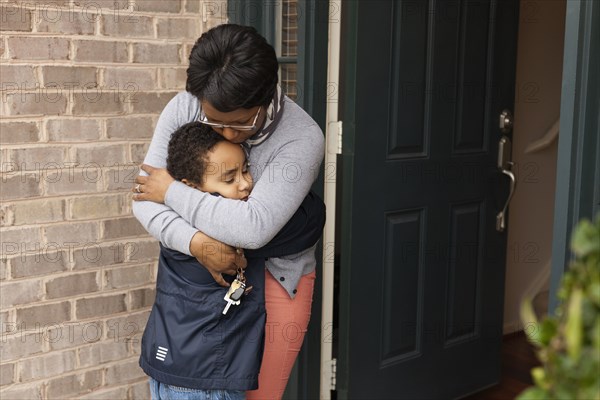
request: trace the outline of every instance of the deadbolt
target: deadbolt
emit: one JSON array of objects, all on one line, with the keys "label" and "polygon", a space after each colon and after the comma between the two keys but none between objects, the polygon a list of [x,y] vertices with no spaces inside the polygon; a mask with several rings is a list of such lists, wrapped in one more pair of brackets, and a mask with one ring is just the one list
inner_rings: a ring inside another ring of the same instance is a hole
[{"label": "deadbolt", "polygon": [[499,127],[500,129],[503,134],[507,134],[511,132],[513,127],[513,116],[511,112],[505,108],[500,115],[499,122]]}]

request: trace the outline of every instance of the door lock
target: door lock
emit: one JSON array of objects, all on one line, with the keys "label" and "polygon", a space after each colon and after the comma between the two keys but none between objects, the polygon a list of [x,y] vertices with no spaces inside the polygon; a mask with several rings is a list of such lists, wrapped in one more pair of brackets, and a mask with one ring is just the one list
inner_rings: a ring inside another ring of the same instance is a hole
[{"label": "door lock", "polygon": [[513,116],[510,110],[505,109],[501,112],[499,120],[499,127],[501,132],[506,135],[507,134],[511,132],[513,127]]},{"label": "door lock", "polygon": [[496,216],[496,230],[500,232],[504,231],[506,227],[506,214],[508,206],[514,194],[516,186],[516,178],[512,170],[514,164],[512,161],[512,144],[510,138],[505,135],[512,131],[513,123],[512,113],[508,110],[503,110],[500,116],[500,122],[499,127],[503,134],[499,142],[498,149],[498,155],[497,166],[501,173],[509,177],[510,181],[510,186],[508,198],[506,200],[502,209]]}]

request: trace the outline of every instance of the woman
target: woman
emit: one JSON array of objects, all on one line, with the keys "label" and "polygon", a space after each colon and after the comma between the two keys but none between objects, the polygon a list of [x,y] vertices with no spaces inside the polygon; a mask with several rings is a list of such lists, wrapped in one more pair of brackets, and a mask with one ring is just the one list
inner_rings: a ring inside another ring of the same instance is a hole
[{"label": "woman", "polygon": [[[253,28],[229,24],[211,29],[200,37],[191,51],[186,90],[173,98],[161,114],[145,162],[143,168],[150,176],[138,176],[133,212],[147,230],[167,247],[197,257],[219,284],[226,285],[221,273],[234,274],[238,267],[245,267],[245,259],[236,253],[235,248],[257,249],[268,243],[286,223],[302,203],[317,175],[324,155],[324,138],[321,130],[311,117],[282,93],[277,83],[278,64],[274,50]],[[315,245],[309,249],[289,257],[271,258],[266,261],[265,292],[267,319],[264,357],[259,376],[259,390],[247,392],[248,398],[281,399],[294,362],[301,347],[310,316],[315,275]],[[216,197],[188,187],[176,181],[164,170],[170,134],[183,124],[196,120],[208,125],[229,141],[242,144],[248,153],[251,174],[256,182],[251,197],[245,202]]]}]

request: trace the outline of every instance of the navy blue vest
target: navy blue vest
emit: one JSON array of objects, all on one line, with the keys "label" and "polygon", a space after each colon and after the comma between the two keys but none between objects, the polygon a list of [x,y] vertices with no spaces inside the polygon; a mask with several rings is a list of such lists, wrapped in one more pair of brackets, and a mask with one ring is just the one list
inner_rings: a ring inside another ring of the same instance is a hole
[{"label": "navy blue vest", "polygon": [[[146,374],[165,384],[197,389],[251,390],[258,388],[258,374],[263,355],[266,315],[264,297],[265,258],[294,254],[311,247],[320,239],[325,220],[325,208],[321,199],[311,191],[293,217],[271,241],[261,249],[244,251],[249,264],[245,273],[248,284],[253,286],[252,291],[243,298],[240,305],[232,305],[226,315],[221,314],[226,304],[223,298],[227,290],[216,283],[210,274],[195,258],[161,246],[159,260],[155,302],[142,338],[140,365]],[[225,280],[232,281],[233,277],[225,276]]]}]

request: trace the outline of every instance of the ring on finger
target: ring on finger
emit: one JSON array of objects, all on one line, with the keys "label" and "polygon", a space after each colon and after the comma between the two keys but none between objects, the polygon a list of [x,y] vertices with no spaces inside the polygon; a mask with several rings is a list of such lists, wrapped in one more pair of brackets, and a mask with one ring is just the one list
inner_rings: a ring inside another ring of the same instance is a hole
[{"label": "ring on finger", "polygon": [[142,193],[141,190],[141,184],[137,184],[135,187],[135,191],[138,193]]}]

